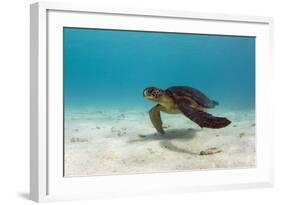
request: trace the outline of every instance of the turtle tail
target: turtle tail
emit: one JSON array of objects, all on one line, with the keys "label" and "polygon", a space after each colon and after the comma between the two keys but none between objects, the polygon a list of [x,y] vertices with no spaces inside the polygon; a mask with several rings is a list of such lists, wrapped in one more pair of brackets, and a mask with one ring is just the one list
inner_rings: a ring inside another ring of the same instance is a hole
[{"label": "turtle tail", "polygon": [[210,100],[208,107],[209,108],[214,108],[214,107],[219,105],[219,102],[218,102],[214,100]]},{"label": "turtle tail", "polygon": [[212,100],[214,106],[218,106],[219,104],[220,103],[214,100]]}]

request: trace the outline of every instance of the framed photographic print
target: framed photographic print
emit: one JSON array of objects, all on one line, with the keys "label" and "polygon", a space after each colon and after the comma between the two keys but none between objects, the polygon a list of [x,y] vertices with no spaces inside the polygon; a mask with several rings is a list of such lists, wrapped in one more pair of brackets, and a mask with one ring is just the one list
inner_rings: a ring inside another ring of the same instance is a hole
[{"label": "framed photographic print", "polygon": [[194,191],[272,186],[273,178],[272,143],[273,145],[271,95],[272,67],[271,63],[272,29],[273,20],[269,17],[244,16],[176,11],[164,11],[112,8],[98,8],[90,5],[50,3],[37,3],[31,5],[31,170],[30,196],[33,201],[44,201],[76,199]]}]

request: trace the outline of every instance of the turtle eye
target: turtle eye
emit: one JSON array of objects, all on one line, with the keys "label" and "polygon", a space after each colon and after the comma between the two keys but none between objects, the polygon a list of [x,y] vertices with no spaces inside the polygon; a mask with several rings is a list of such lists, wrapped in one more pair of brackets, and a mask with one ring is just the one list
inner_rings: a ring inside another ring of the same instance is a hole
[{"label": "turtle eye", "polygon": [[157,97],[158,97],[159,93],[157,89],[154,93],[154,96]]}]

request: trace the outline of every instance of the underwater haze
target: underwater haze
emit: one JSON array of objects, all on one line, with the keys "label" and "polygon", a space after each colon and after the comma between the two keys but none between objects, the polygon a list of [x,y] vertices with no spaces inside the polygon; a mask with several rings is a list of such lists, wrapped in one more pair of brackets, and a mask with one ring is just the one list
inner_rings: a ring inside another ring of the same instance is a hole
[{"label": "underwater haze", "polygon": [[[64,112],[64,177],[163,172],[168,172],[192,170],[250,168],[255,167],[256,163],[255,110],[255,37],[152,32],[72,28],[65,27],[63,32]],[[202,128],[181,113],[177,114],[160,113],[165,134],[158,133],[150,119],[149,110],[156,104],[144,98],[143,93],[144,89],[152,86],[164,89],[173,86],[191,86],[201,91],[211,99],[217,101],[220,105],[205,111],[213,115],[228,119],[231,123],[219,129]]]},{"label": "underwater haze", "polygon": [[71,107],[77,107],[102,106],[106,107],[149,106],[149,102],[143,99],[142,93],[144,88],[153,86],[165,89],[171,86],[181,85],[194,87],[200,90],[212,99],[217,100],[224,108],[241,109],[253,109],[255,105],[255,37],[187,34],[152,32],[110,30],[70,28],[64,28],[64,100],[66,108]]}]

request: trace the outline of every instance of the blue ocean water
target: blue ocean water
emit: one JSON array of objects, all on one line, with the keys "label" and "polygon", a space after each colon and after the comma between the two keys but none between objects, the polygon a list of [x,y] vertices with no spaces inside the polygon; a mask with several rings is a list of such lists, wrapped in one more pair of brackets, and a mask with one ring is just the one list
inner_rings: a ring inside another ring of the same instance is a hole
[{"label": "blue ocean water", "polygon": [[167,33],[155,32],[129,31],[71,28],[64,28],[64,104],[66,108],[100,107],[127,108],[131,109],[152,107],[152,103],[143,98],[143,88],[153,86],[165,89],[171,86],[182,85],[190,86],[200,90],[212,99],[219,101],[221,108],[232,109],[247,109],[254,110],[255,106],[255,37],[208,35]]}]

